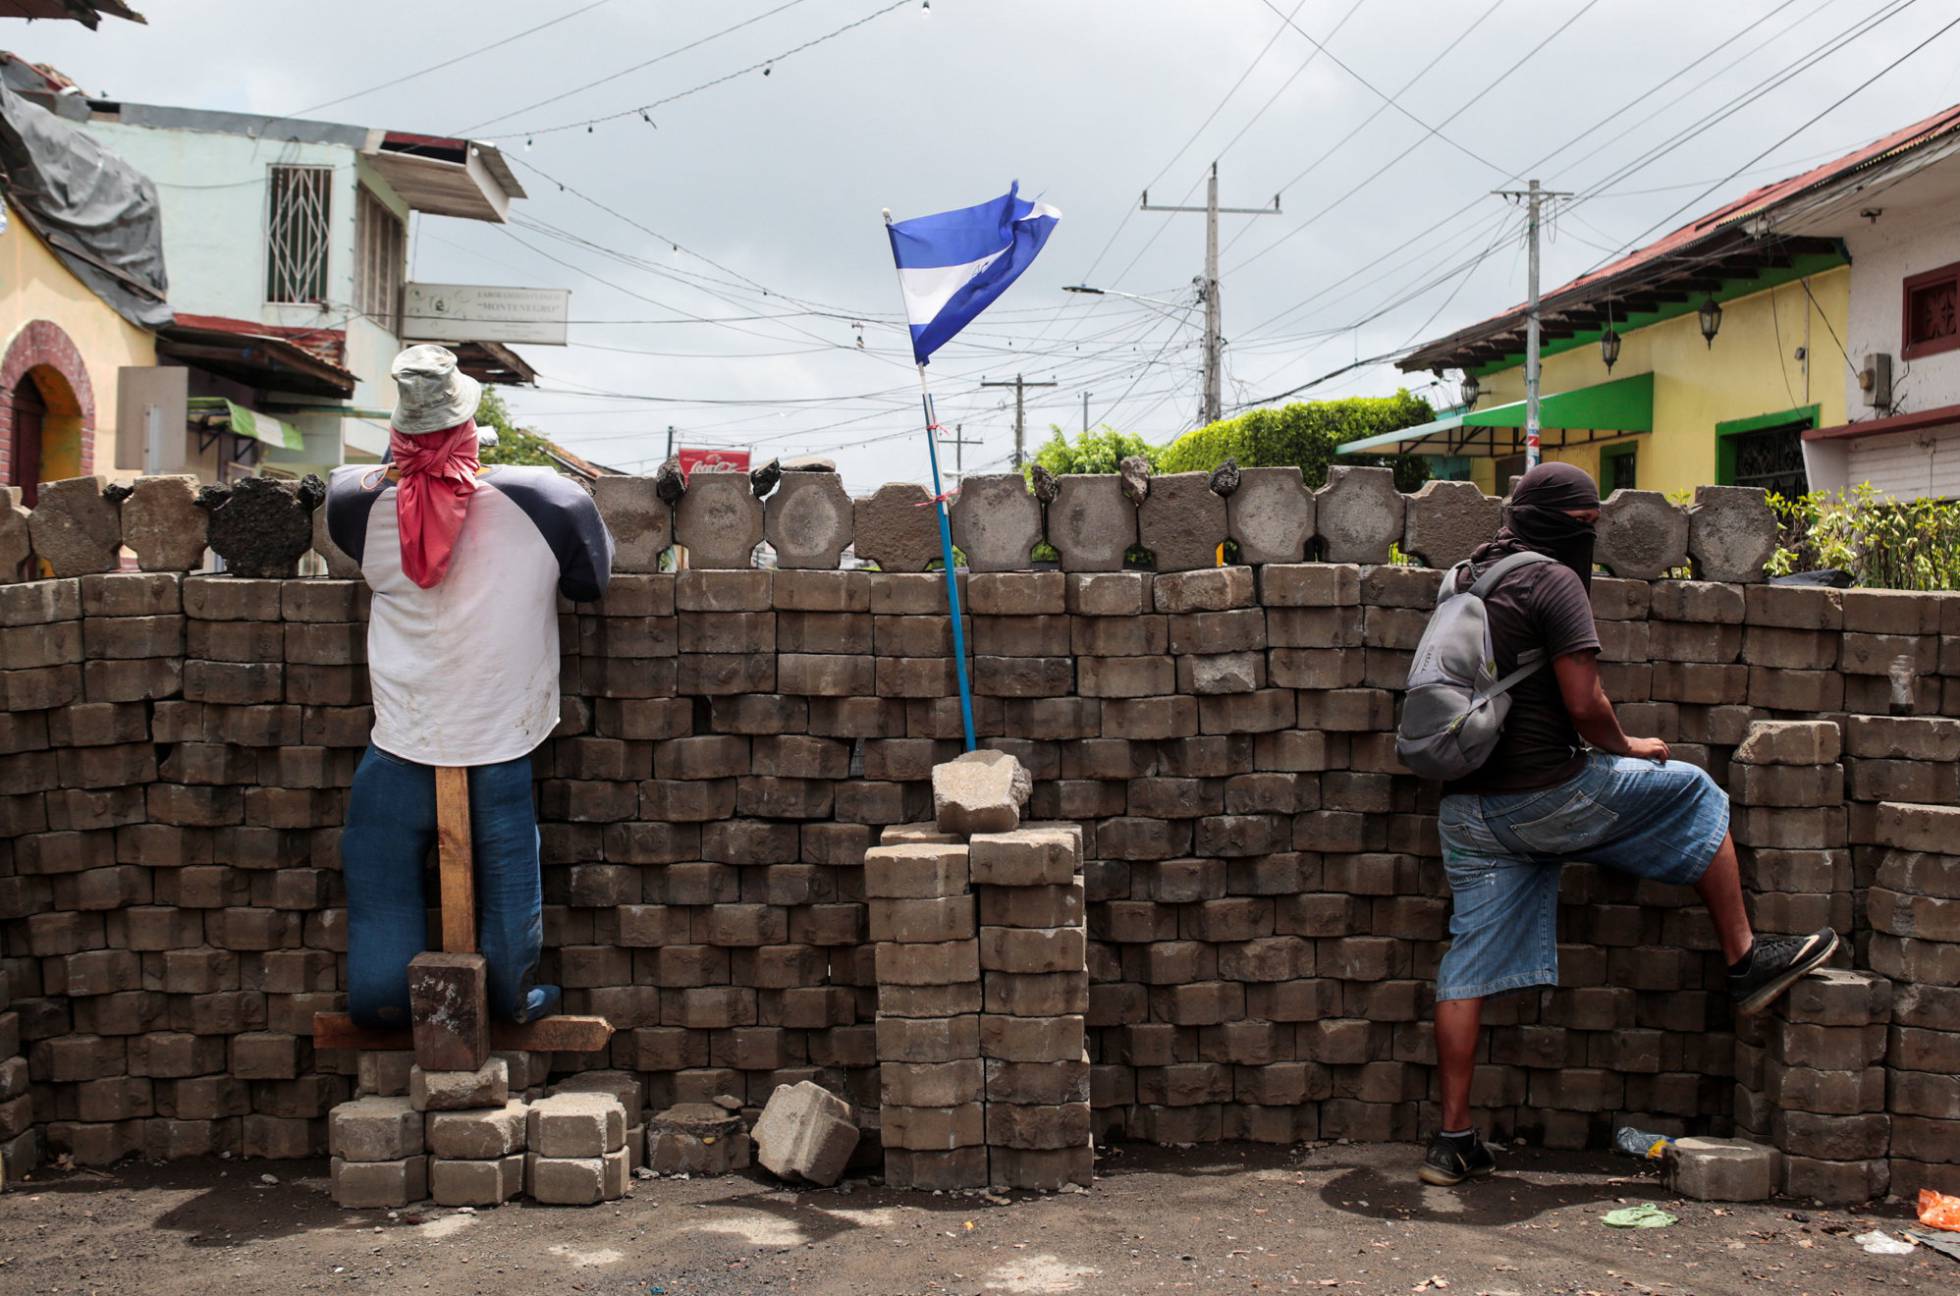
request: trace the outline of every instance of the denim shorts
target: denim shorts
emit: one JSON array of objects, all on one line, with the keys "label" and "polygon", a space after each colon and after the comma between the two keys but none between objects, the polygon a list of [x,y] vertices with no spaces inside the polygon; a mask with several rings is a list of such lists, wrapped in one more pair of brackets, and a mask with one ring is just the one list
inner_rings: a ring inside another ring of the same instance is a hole
[{"label": "denim shorts", "polygon": [[1440,962],[1437,1000],[1476,998],[1524,987],[1557,984],[1557,888],[1562,863],[1591,862],[1645,879],[1688,886],[1701,879],[1729,829],[1729,799],[1706,772],[1690,764],[1592,754],[1579,774],[1562,784],[1514,794],[1445,796],[1439,810],[1439,831],[1454,902],[1451,924],[1452,944]]}]

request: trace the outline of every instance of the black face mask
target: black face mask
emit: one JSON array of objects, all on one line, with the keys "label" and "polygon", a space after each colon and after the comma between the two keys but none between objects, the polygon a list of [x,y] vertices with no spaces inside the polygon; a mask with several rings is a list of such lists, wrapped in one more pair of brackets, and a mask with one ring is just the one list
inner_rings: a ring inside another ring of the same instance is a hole
[{"label": "black face mask", "polygon": [[1506,529],[1527,548],[1545,553],[1575,572],[1589,590],[1592,576],[1596,529],[1594,523],[1577,518],[1558,508],[1513,504],[1506,509]]}]

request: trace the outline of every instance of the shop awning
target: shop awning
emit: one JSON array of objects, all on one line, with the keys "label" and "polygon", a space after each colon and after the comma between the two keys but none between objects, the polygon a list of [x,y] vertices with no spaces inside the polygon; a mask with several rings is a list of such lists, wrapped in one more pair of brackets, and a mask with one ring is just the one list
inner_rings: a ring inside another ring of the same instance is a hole
[{"label": "shop awning", "polygon": [[[1556,447],[1653,430],[1653,374],[1645,373],[1568,392],[1545,395],[1540,400],[1541,432],[1558,435],[1545,442]],[[1517,401],[1482,409],[1462,410],[1430,422],[1345,443],[1338,448],[1338,454],[1414,452],[1418,453],[1507,455],[1522,450],[1526,402]],[[1587,434],[1577,442],[1569,438],[1574,432]]]},{"label": "shop awning", "polygon": [[193,397],[186,403],[191,418],[207,425],[221,424],[233,434],[256,440],[267,446],[291,450],[304,450],[304,441],[300,432],[291,425],[270,416],[252,410],[222,397]]}]

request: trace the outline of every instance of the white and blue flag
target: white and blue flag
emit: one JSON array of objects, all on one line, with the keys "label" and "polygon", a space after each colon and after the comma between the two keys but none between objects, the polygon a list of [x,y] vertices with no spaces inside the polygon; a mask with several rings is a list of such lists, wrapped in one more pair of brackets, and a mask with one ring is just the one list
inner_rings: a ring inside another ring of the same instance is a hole
[{"label": "white and blue flag", "polygon": [[1004,196],[975,206],[887,224],[904,298],[915,358],[920,365],[994,302],[1034,260],[1062,215],[1053,206],[1019,198],[1017,181]]}]

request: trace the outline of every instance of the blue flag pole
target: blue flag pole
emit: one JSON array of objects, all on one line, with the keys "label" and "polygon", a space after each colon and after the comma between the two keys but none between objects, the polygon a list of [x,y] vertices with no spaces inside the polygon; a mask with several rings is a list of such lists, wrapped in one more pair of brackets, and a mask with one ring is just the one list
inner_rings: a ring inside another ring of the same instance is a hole
[{"label": "blue flag pole", "polygon": [[965,752],[976,749],[974,724],[955,557],[937,452],[937,424],[924,364],[918,366],[932,477],[933,505],[936,511],[941,542],[961,710]]}]

